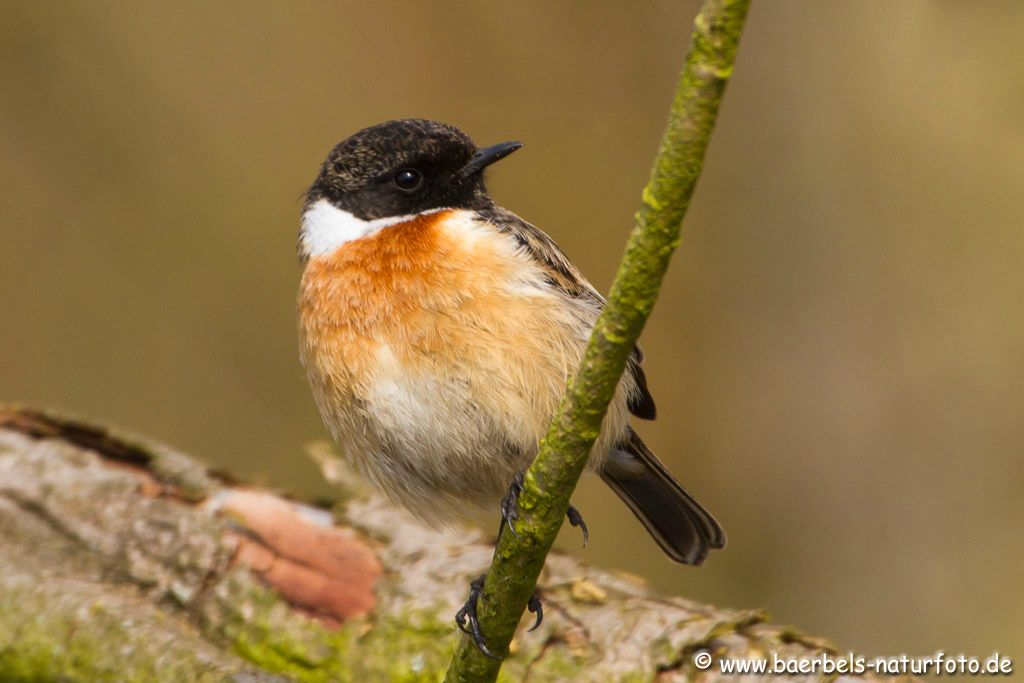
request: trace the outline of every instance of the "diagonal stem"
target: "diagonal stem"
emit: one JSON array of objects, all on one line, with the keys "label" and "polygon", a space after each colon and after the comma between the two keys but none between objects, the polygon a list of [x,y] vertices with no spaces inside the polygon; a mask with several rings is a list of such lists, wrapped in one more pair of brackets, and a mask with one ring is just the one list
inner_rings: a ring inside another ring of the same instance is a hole
[{"label": "diagonal stem", "polygon": [[[597,321],[580,366],[527,474],[518,501],[517,534],[501,534],[478,604],[479,621],[491,651],[503,658],[533,591],[546,557],[565,518],[571,494],[583,470],[633,346],[651,312],[671,256],[679,242],[680,227],[698,178],[724,91],[732,70],[750,0],[706,0],[694,23],[694,31],[674,97],[667,127],[648,183],[642,193],[642,206],[603,312]],[[455,652],[445,680],[450,683],[496,681],[502,660],[488,658],[465,636]]]}]

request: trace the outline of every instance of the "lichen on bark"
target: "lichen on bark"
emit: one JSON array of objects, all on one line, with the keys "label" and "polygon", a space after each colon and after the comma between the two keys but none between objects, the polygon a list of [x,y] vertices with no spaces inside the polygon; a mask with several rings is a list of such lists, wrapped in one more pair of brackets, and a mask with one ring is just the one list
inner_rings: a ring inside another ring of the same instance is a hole
[{"label": "lichen on bark", "polygon": [[[337,457],[320,453],[323,470],[350,493],[327,509],[223,479],[180,452],[176,464],[205,481],[202,499],[182,496],[178,477],[146,458],[126,457],[126,452],[165,453],[171,450],[136,436],[122,442],[118,432],[61,415],[0,406],[0,678],[5,682],[204,681],[440,681],[458,641],[451,615],[464,598],[464,585],[492,555],[492,539],[474,528],[440,530],[423,526],[336,466]],[[556,552],[547,559],[542,582],[548,614],[540,630],[515,641],[500,680],[579,681],[688,680],[695,671],[689,659],[697,648],[740,658],[774,651],[783,656],[813,656],[829,645],[772,623],[761,612],[725,610],[653,594],[636,579],[597,570]],[[305,581],[328,581],[328,591],[292,597],[278,569],[300,562]],[[328,609],[346,591],[362,596],[371,585],[375,607],[362,613],[365,601],[341,601],[363,616]],[[295,549],[288,544],[305,533],[321,540]],[[265,555],[240,553],[243,541],[263,547]],[[287,542],[276,542],[270,515],[275,515]],[[726,680],[708,671],[705,681]],[[330,584],[332,575],[349,578]]]}]

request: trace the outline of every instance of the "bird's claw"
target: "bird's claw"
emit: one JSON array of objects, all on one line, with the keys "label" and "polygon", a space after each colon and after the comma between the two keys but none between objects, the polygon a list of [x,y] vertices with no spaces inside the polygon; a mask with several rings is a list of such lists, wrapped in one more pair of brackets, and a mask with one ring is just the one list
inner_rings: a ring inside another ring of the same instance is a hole
[{"label": "bird's claw", "polygon": [[529,612],[536,614],[536,619],[534,625],[528,629],[528,633],[537,629],[541,624],[543,620],[543,609],[542,604],[537,592],[535,591],[531,596],[528,603],[528,608]]},{"label": "bird's claw", "polygon": [[583,547],[588,546],[589,534],[587,526],[580,512],[573,506],[569,504],[566,515],[570,524],[574,527],[580,528],[583,536]]},{"label": "bird's claw", "polygon": [[513,478],[509,488],[508,492],[501,502],[501,511],[503,524],[502,528],[507,527],[514,537],[519,538],[514,526],[514,522],[519,519],[518,506],[518,496],[523,490],[523,485],[524,479],[522,473],[517,473]]},{"label": "bird's claw", "polygon": [[477,647],[485,656],[495,659],[501,659],[489,650],[481,630],[477,615],[477,604],[482,591],[485,574],[471,581],[469,595],[465,603],[455,615],[455,621],[460,630],[470,636]]},{"label": "bird's claw", "polygon": [[[524,475],[518,472],[513,478],[506,495],[501,502],[501,509],[502,523],[499,534],[507,527],[514,537],[518,538],[518,534],[514,527],[514,523],[519,519],[518,504],[518,495],[523,492],[524,482]],[[583,536],[583,547],[587,547],[589,540],[589,530],[580,512],[574,506],[569,505],[566,514],[569,523],[574,527],[580,528]]]},{"label": "bird's claw", "polygon": [[[455,615],[455,621],[459,629],[464,633],[470,636],[474,643],[485,656],[495,659],[501,658],[490,651],[486,644],[486,640],[481,630],[477,614],[477,604],[481,594],[486,574],[471,581],[469,595],[464,605]],[[534,591],[529,600],[527,607],[529,612],[536,615],[535,622],[528,632],[536,630],[541,624],[544,618],[543,607],[538,592]]]}]

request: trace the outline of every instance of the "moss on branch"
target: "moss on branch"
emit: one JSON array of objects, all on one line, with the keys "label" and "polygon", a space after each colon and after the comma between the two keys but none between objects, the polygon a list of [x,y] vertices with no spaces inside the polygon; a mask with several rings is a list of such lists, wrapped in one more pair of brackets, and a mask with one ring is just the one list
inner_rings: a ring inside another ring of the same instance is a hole
[{"label": "moss on branch", "polygon": [[[477,607],[481,626],[491,651],[505,655],[565,515],[571,494],[584,468],[629,355],[653,307],[672,253],[679,244],[680,226],[698,179],[724,90],[733,69],[738,45],[750,0],[707,0],[696,18],[690,46],[675,93],[668,122],[647,186],[642,191],[642,204],[604,310],[594,328],[580,368],[525,477],[524,489],[519,498],[520,517],[515,526],[518,535],[502,534]],[[446,681],[495,681],[502,661],[486,657],[468,638],[463,638],[447,674]]]},{"label": "moss on branch", "polygon": [[[0,405],[0,662],[0,681],[15,683],[58,680],[73,683],[116,681],[264,683],[339,681],[438,681],[444,674],[457,641],[451,615],[464,598],[464,585],[491,554],[490,539],[471,529],[441,530],[420,525],[377,494],[366,492],[329,452],[316,449],[325,476],[349,494],[329,511],[221,478],[185,455],[146,440],[61,415]],[[696,650],[706,650],[718,657],[757,657],[771,651],[785,657],[812,657],[831,650],[825,642],[767,622],[763,612],[726,610],[653,594],[633,579],[590,568],[567,556],[553,552],[545,566],[546,620],[538,630],[515,643],[501,679],[543,683],[561,681],[690,680],[698,672],[705,682],[734,680],[714,671],[697,672],[691,658]],[[376,607],[355,617],[332,609],[340,595],[363,596],[371,582]],[[294,592],[282,568],[297,565],[303,589],[339,578],[327,592]],[[194,482],[204,481],[201,500],[190,495]],[[364,552],[369,543],[384,572]],[[244,552],[254,542],[263,552]]]}]

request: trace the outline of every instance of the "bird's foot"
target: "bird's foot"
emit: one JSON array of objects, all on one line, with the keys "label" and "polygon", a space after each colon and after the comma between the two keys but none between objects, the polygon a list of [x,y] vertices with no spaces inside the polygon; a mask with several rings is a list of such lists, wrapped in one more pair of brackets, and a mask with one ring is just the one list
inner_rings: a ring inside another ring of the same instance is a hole
[{"label": "bird's foot", "polygon": [[[469,595],[464,605],[455,615],[455,620],[459,629],[471,637],[474,643],[485,656],[496,659],[501,659],[488,649],[485,638],[481,630],[477,613],[477,606],[482,590],[486,575],[482,575],[470,582],[470,590]],[[540,626],[543,620],[543,607],[538,593],[535,589],[528,602],[527,607],[529,612],[536,615],[535,623],[528,631],[532,631]]]},{"label": "bird's foot", "polygon": [[518,506],[518,496],[523,490],[524,477],[522,473],[517,473],[513,478],[506,495],[501,502],[501,508],[502,524],[499,530],[499,537],[502,530],[507,527],[514,537],[519,537],[514,527],[514,522],[519,519]]},{"label": "bird's foot", "polygon": [[[506,496],[501,500],[501,508],[502,524],[499,530],[499,536],[506,526],[514,537],[518,537],[513,524],[519,519],[518,504],[518,496],[523,490],[524,478],[522,473],[517,473],[513,478]],[[574,527],[580,528],[583,536],[583,547],[587,546],[589,539],[589,533],[588,528],[580,512],[574,506],[569,505],[566,514],[569,523]]]},{"label": "bird's foot", "polygon": [[477,613],[477,604],[479,600],[486,575],[482,575],[470,582],[470,589],[468,597],[465,603],[455,615],[455,621],[460,630],[469,635],[480,651],[488,657],[495,659],[501,659],[489,650],[479,624]]}]

